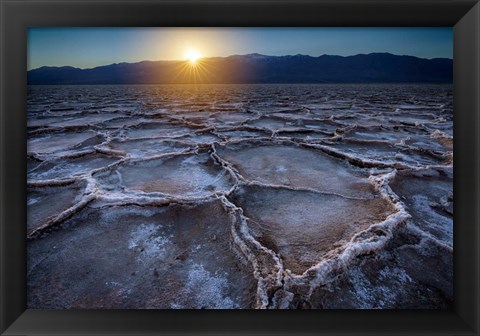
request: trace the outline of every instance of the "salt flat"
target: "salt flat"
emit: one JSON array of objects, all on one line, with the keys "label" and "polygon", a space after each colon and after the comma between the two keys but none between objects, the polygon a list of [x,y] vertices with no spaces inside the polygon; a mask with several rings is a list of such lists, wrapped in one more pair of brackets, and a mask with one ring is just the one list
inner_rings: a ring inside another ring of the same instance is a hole
[{"label": "salt flat", "polygon": [[451,85],[266,85],[28,86],[27,247],[27,304],[29,308],[132,308],[136,309],[217,308],[349,308],[449,309],[453,303],[453,105]]}]

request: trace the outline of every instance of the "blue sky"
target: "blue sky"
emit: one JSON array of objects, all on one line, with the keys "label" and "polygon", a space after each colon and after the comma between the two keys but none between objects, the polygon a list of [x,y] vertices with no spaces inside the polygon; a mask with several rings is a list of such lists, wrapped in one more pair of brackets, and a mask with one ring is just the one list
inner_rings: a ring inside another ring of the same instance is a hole
[{"label": "blue sky", "polygon": [[269,55],[284,55],[303,54],[317,56],[325,54],[347,56],[361,53],[388,52],[399,55],[410,55],[424,58],[453,57],[453,31],[451,27],[429,28],[373,28],[29,28],[28,33],[28,70],[42,66],[73,66],[81,68],[87,68],[121,62],[137,62],[145,60],[166,60],[185,59],[187,50],[194,50],[203,57],[226,56],[236,54],[259,53]]}]

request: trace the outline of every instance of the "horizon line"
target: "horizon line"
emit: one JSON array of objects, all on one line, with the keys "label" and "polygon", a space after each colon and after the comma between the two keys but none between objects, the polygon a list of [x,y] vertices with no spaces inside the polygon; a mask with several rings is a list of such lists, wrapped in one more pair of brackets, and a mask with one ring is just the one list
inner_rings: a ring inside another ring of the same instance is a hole
[{"label": "horizon line", "polygon": [[[430,60],[437,59],[442,59],[453,60],[453,58],[445,57],[434,57],[430,58],[420,57],[412,55],[402,54],[404,55],[389,53],[391,52],[381,52],[361,53],[350,55],[342,56],[344,55],[325,54],[314,56],[300,53],[292,55],[293,54],[281,55],[269,55],[252,52],[253,53],[241,54],[234,54],[226,56],[214,56],[202,57],[198,59],[200,60],[218,58],[226,58],[238,56],[248,56],[255,55],[269,57],[283,57],[304,56],[313,58],[317,58],[326,56],[341,57],[345,58],[349,57],[353,57],[362,55],[383,54],[387,54],[400,57],[412,57],[420,59]],[[122,64],[133,64],[147,62],[189,62],[185,59],[162,59],[160,60],[145,60],[130,62],[117,62],[106,64],[102,64],[91,67],[87,67],[83,68],[70,65],[43,65],[37,68],[27,69],[27,72],[47,67],[48,68],[58,68],[69,67],[82,70],[87,70],[94,69],[99,67]]]}]

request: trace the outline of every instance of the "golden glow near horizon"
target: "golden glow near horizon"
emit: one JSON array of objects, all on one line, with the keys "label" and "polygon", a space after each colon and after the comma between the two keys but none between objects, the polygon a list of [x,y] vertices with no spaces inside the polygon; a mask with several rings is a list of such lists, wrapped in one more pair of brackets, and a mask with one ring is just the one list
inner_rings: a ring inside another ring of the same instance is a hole
[{"label": "golden glow near horizon", "polygon": [[324,54],[349,56],[361,53],[367,54],[375,51],[428,58],[445,57],[452,58],[452,37],[453,31],[451,27],[417,27],[413,28],[401,27],[346,27],[342,28],[328,27],[270,27],[256,28],[234,27],[119,27],[37,27],[28,29],[28,70],[44,66],[72,66],[84,69],[123,62],[132,63],[144,61],[184,61],[188,64],[185,52],[191,48],[201,54],[201,59],[197,59],[195,63],[211,57],[225,57],[253,53],[257,53],[276,56],[293,55],[298,53],[311,55],[315,57]]},{"label": "golden glow near horizon", "polygon": [[208,69],[208,62],[204,61],[203,56],[196,48],[189,47],[185,49],[183,56],[184,62],[182,62],[178,69],[178,73],[177,78],[182,82],[195,83],[199,83],[207,81],[211,73]]},{"label": "golden glow near horizon", "polygon": [[186,60],[179,65],[177,77],[180,82],[197,83],[201,83],[207,81],[211,72],[208,68],[208,62],[204,61],[203,56],[196,48],[189,47],[185,49],[184,48],[183,59]]},{"label": "golden glow near horizon", "polygon": [[195,64],[199,58],[200,59],[202,57],[200,53],[194,49],[189,48],[185,53],[185,57],[190,63]]}]

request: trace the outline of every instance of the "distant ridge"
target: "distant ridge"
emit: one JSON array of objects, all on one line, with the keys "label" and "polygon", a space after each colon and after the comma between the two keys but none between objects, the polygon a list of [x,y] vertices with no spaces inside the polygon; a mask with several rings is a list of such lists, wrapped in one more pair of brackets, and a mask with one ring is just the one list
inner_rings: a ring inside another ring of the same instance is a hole
[{"label": "distant ridge", "polygon": [[451,83],[453,79],[453,60],[444,58],[425,59],[412,56],[401,56],[388,53],[371,53],[352,56],[342,56],[324,55],[316,57],[305,55],[270,56],[258,54],[237,55],[207,58],[201,60],[195,71],[191,71],[190,65],[184,61],[144,61],[136,63],[119,63],[87,69],[82,69],[69,66],[57,67],[42,67],[28,71],[27,76],[28,84],[158,84],[191,83],[230,83],[234,84],[249,83]]}]

